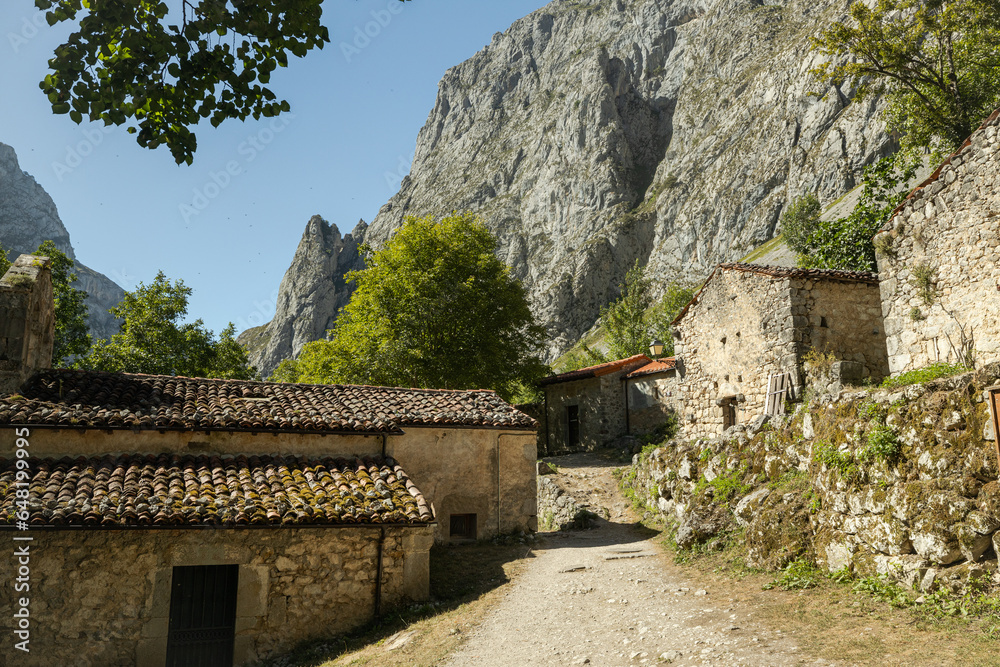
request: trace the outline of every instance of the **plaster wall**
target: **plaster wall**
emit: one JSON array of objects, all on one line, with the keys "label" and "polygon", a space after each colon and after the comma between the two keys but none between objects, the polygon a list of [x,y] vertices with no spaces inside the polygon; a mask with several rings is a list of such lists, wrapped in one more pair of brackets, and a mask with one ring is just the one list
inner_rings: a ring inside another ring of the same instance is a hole
[{"label": "plaster wall", "polygon": [[[345,527],[341,528],[137,530],[92,530],[30,531],[30,591],[16,594],[30,596],[31,632],[30,653],[17,654],[17,665],[118,666],[160,667],[165,664],[172,576],[174,566],[239,564],[234,665],[238,667],[289,650],[301,642],[329,637],[367,623],[374,617],[379,528]],[[431,526],[385,527],[381,594],[383,611],[429,598],[429,550],[433,540]],[[14,587],[5,585],[0,596],[0,615],[8,627],[14,610]],[[0,579],[12,582],[14,558],[0,559]]]}]

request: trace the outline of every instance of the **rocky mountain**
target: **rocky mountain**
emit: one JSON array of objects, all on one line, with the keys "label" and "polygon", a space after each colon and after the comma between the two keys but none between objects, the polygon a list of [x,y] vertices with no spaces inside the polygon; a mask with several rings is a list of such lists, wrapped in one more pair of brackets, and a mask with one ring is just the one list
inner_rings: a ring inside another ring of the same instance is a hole
[{"label": "rocky mountain", "polygon": [[[735,260],[774,236],[781,212],[798,195],[812,191],[828,203],[853,187],[864,166],[895,148],[877,117],[877,102],[851,104],[852,90],[821,86],[808,71],[822,60],[810,51],[808,38],[845,14],[846,4],[835,0],[557,0],[517,22],[469,60],[447,71],[440,83],[436,103],[418,136],[411,173],[364,233],[364,242],[377,247],[410,215],[442,214],[455,210],[476,210],[500,239],[500,255],[527,286],[537,315],[550,328],[550,356],[565,350],[595,323],[601,306],[615,298],[626,269],[636,261],[647,265],[660,289],[672,280],[699,281],[719,262]],[[272,345],[252,352],[263,369],[298,351],[297,346]],[[317,306],[314,317],[324,325],[333,313]],[[278,316],[267,331],[290,327]]]},{"label": "rocky mountain", "polygon": [[362,219],[350,234],[342,236],[337,228],[317,215],[309,220],[292,262],[280,284],[275,316],[270,323],[243,332],[238,340],[253,351],[253,361],[266,377],[282,359],[298,353],[306,343],[324,337],[326,331],[332,327],[340,308],[346,305],[351,293],[343,278],[348,271],[362,267],[358,246],[368,226]]},{"label": "rocky mountain", "polygon": [[77,260],[66,228],[60,218],[54,201],[32,176],[21,170],[15,151],[11,146],[0,142],[0,244],[14,255],[33,252],[46,240],[52,240],[58,248],[74,260],[78,281],[74,286],[88,292],[87,304],[89,312],[88,323],[94,337],[107,338],[118,331],[117,321],[107,311],[121,300],[124,294],[122,288],[102,274],[89,268]]}]

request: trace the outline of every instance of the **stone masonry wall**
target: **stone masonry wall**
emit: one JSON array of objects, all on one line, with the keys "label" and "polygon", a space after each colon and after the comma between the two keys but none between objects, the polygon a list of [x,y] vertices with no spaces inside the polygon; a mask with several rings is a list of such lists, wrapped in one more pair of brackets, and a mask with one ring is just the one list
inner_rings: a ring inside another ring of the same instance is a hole
[{"label": "stone masonry wall", "polygon": [[[736,429],[725,438],[674,441],[634,460],[636,492],[651,510],[664,513],[677,527],[676,542],[685,549],[735,532],[750,567],[777,570],[798,557],[810,560],[831,571],[846,569],[859,576],[883,574],[927,592],[944,587],[956,591],[976,578],[989,577],[1000,584],[996,557],[1000,550],[1000,486],[998,482],[998,454],[984,389],[1000,381],[1000,363],[993,363],[974,372],[898,389],[857,389],[844,393],[833,403],[817,401],[799,405],[794,414],[772,420],[759,431]],[[871,449],[874,440],[882,443],[882,451]]]},{"label": "stone masonry wall", "polygon": [[818,281],[805,281],[802,288],[796,292],[796,300],[800,310],[806,313],[808,323],[803,332],[801,348],[805,352],[812,348],[825,353],[833,353],[837,360],[857,362],[863,364],[863,377],[878,381],[889,374],[880,292],[878,285],[862,282]]},{"label": "stone masonry wall", "polygon": [[21,255],[0,279],[0,393],[14,393],[35,370],[51,367],[54,338],[54,304],[49,258]]},{"label": "stone masonry wall", "polygon": [[676,327],[679,338],[675,343],[675,353],[680,362],[680,416],[683,437],[702,437],[720,434],[723,429],[723,408],[716,403],[722,397],[741,395],[746,399],[738,404],[738,422],[743,423],[764,411],[768,379],[771,373],[783,371],[792,373],[794,386],[801,386],[793,318],[791,287],[789,279],[776,279],[747,272],[718,270],[699,297]]},{"label": "stone masonry wall", "polygon": [[[173,566],[239,564],[234,666],[239,666],[288,650],[300,642],[334,636],[370,621],[374,614],[379,528],[331,528],[179,530],[87,530],[30,532],[30,578],[31,652],[18,656],[17,665],[156,667],[165,663]],[[387,529],[383,549],[382,610],[427,599],[429,593],[429,549],[433,541],[431,526]],[[11,619],[14,587],[5,586],[0,602],[0,617]],[[0,559],[0,580],[13,581],[13,558]]]},{"label": "stone masonry wall", "polygon": [[782,277],[735,269],[719,269],[676,327],[680,338],[675,344],[681,368],[680,400],[681,424],[685,437],[712,437],[723,433],[724,409],[718,402],[729,397],[738,397],[737,423],[746,423],[765,412],[769,375],[782,372],[790,374],[792,389],[789,399],[800,397],[804,382],[803,357],[811,348],[833,353],[837,360],[862,363],[864,377],[882,378],[888,373],[879,289],[873,282],[811,277]]},{"label": "stone masonry wall", "polygon": [[629,411],[628,422],[630,434],[635,435],[648,433],[666,421],[670,413],[679,411],[679,396],[678,379],[674,370],[669,372],[641,377],[628,381],[629,401]]},{"label": "stone masonry wall", "polygon": [[[626,432],[624,391],[622,376],[634,368],[597,377],[550,385],[545,388],[548,400],[547,421],[548,455],[572,451],[591,450],[602,446]],[[568,446],[567,421],[567,406],[579,405],[580,443],[575,449]]]},{"label": "stone masonry wall", "polygon": [[1000,138],[998,132],[999,118],[995,113],[959,152],[941,167],[937,179],[915,192],[876,239],[890,368],[893,375],[939,362],[966,363],[972,350],[978,363],[1000,360],[1000,308],[997,301],[1000,284]]}]

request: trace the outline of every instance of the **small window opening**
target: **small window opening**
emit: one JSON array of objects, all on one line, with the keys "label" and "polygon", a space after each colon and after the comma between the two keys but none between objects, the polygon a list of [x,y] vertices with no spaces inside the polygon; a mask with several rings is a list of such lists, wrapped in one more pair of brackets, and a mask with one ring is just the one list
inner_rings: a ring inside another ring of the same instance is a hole
[{"label": "small window opening", "polygon": [[477,514],[454,514],[450,515],[450,538],[463,539],[475,540],[477,537]]},{"label": "small window opening", "polygon": [[829,328],[826,317],[821,317],[820,320],[820,327],[823,328]]}]

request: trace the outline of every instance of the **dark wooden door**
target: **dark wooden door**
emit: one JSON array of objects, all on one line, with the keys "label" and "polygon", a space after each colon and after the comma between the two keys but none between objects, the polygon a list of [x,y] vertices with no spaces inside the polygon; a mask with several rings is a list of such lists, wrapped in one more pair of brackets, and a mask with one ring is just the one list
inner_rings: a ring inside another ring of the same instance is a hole
[{"label": "dark wooden door", "polygon": [[173,572],[166,663],[167,667],[232,667],[238,579],[238,565],[174,567]]},{"label": "dark wooden door", "polygon": [[580,437],[579,406],[567,406],[567,445],[571,448],[579,445]]},{"label": "dark wooden door", "polygon": [[723,402],[722,408],[723,410],[723,430],[727,429],[737,424],[737,405],[735,400],[728,399]]}]

